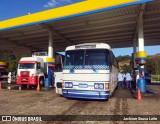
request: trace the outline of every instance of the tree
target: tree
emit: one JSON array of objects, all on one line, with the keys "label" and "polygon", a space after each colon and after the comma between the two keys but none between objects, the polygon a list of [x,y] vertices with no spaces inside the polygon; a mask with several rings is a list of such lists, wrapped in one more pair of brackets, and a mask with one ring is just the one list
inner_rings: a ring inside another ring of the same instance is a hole
[{"label": "tree", "polygon": [[5,55],[7,56],[3,56],[2,61],[4,61],[8,63],[8,68],[6,70],[7,72],[12,71],[16,71],[17,70],[17,66],[20,59],[21,58],[25,55]]},{"label": "tree", "polygon": [[119,62],[129,60],[131,59],[131,56],[127,55],[123,55],[125,56],[120,56],[116,57],[117,61]]},{"label": "tree", "polygon": [[157,70],[157,68],[156,70],[157,65],[155,60],[151,58],[147,58],[147,62],[146,65],[147,71],[151,74],[156,74]]},{"label": "tree", "polygon": [[131,66],[129,65],[123,64],[125,65],[121,66],[121,70],[122,69],[124,73],[130,72],[131,68]]}]

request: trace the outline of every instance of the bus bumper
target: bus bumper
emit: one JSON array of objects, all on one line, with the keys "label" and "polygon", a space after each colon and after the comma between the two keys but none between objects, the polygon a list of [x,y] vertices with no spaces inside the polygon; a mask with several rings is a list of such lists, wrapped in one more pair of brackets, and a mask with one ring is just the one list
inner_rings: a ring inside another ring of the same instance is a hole
[{"label": "bus bumper", "polygon": [[70,90],[66,89],[63,89],[62,92],[64,97],[69,98],[75,98],[90,99],[105,100],[109,99],[109,93],[110,95],[109,91],[97,91],[83,90],[72,90],[68,89]]}]

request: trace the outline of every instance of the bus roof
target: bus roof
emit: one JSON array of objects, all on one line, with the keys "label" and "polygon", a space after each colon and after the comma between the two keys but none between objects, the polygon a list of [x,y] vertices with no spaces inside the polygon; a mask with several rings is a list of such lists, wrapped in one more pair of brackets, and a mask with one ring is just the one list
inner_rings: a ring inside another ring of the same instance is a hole
[{"label": "bus roof", "polygon": [[109,49],[111,52],[111,48],[108,44],[104,43],[86,43],[84,44],[73,45],[68,47],[67,47],[65,51],[72,50],[85,49],[99,49],[97,48],[104,49]]}]

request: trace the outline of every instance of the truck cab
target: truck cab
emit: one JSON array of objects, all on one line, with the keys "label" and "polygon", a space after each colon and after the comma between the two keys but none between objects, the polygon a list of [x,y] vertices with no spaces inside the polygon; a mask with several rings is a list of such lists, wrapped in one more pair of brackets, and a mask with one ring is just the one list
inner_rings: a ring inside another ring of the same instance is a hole
[{"label": "truck cab", "polygon": [[40,84],[44,84],[44,79],[45,75],[44,70],[44,62],[43,58],[37,57],[24,57],[23,59],[22,57],[18,64],[17,77],[17,84],[20,85],[37,85],[38,81],[38,77],[40,81]]}]

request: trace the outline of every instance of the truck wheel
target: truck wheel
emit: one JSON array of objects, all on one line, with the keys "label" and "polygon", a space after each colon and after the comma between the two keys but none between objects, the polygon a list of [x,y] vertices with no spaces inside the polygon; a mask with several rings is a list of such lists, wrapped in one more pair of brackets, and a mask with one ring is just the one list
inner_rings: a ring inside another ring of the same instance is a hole
[{"label": "truck wheel", "polygon": [[44,87],[44,79],[42,78],[40,78],[40,86],[43,87]]},{"label": "truck wheel", "polygon": [[24,84],[19,86],[19,90],[22,89],[20,90],[27,89],[27,85]]}]

